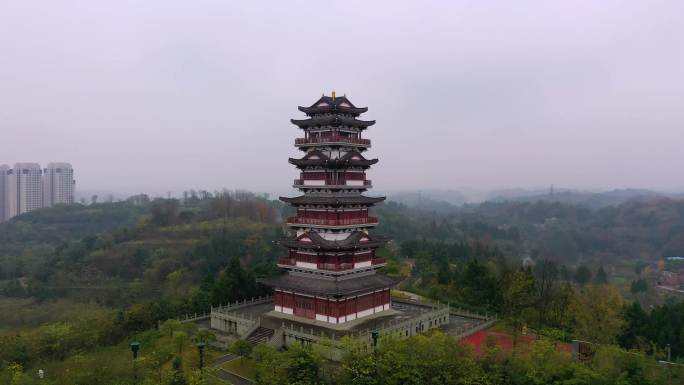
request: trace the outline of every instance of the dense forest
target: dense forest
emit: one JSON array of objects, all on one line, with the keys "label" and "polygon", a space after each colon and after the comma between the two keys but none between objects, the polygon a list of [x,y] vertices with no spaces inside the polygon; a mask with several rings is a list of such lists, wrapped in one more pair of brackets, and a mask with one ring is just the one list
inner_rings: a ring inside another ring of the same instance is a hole
[{"label": "dense forest", "polygon": [[[383,341],[374,354],[359,351],[351,340],[341,367],[329,368],[322,351],[300,349],[280,353],[259,348],[249,354],[264,383],[314,383],[367,384],[420,383],[549,383],[606,384],[619,376],[626,383],[672,383],[654,363],[670,354],[673,360],[684,361],[684,301],[658,292],[653,286],[661,257],[684,254],[684,201],[660,198],[632,200],[617,206],[594,208],[550,202],[500,202],[469,206],[446,206],[438,211],[389,202],[373,210],[382,220],[376,231],[395,240],[380,252],[388,259],[387,274],[404,277],[400,289],[470,309],[499,314],[501,326],[515,335],[525,326],[542,338],[532,351],[513,357],[494,350],[478,357],[445,335],[417,337],[412,341]],[[196,381],[194,356],[178,347],[201,333],[171,325],[170,337],[155,328],[158,323],[182,314],[206,311],[210,306],[264,294],[255,279],[280,273],[274,263],[282,251],[272,243],[286,232],[281,220],[291,210],[279,202],[244,192],[189,192],[181,199],[151,199],[143,194],[118,202],[53,207],[22,215],[0,226],[0,383],[32,383],[28,372],[44,366],[59,374],[55,384],[125,383],[126,365],[113,365],[99,374],[84,369],[81,377],[67,378],[67,371],[108,354],[123,359],[127,341],[134,335],[145,336],[143,343],[165,353],[145,368],[161,378]],[[603,345],[591,366],[576,365],[563,355],[549,352],[553,343],[580,339]],[[407,362],[412,354],[425,355],[425,366],[415,367]],[[305,365],[310,377],[296,379],[291,368]],[[635,357],[624,355],[626,350],[639,353]],[[406,368],[407,372],[390,370],[394,367]],[[470,378],[469,382],[458,382],[455,378]]]}]

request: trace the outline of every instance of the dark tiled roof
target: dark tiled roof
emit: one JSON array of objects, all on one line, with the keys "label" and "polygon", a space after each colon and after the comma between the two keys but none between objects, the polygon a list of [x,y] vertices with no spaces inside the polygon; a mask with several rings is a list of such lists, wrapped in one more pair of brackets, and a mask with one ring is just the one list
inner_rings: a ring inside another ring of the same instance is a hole
[{"label": "dark tiled roof", "polygon": [[[366,159],[359,151],[350,151],[342,157],[338,159],[331,159],[319,150],[316,150],[308,153],[302,159],[289,158],[289,163],[298,166],[322,166],[334,168],[354,166],[361,167],[369,167],[378,162],[378,159]],[[317,155],[319,159],[307,159],[312,155]],[[359,157],[361,159],[351,159],[355,156]]]},{"label": "dark tiled roof", "polygon": [[[352,250],[362,248],[380,247],[389,241],[385,237],[371,236],[361,231],[352,232],[346,239],[337,241],[326,240],[314,231],[309,231],[296,238],[285,238],[276,242],[284,247],[293,247],[326,250]],[[312,242],[304,242],[300,240],[303,237],[309,237]],[[359,241],[364,236],[369,238],[369,241],[363,242]]]},{"label": "dark tiled roof", "polygon": [[287,274],[282,276],[260,279],[259,282],[272,287],[317,295],[334,296],[359,294],[385,288],[392,287],[398,283],[399,279],[386,276],[382,274],[374,274],[340,280],[330,280],[318,278],[315,276],[308,277],[301,275]]},{"label": "dark tiled roof", "polygon": [[361,160],[350,160],[334,159],[330,160],[322,159],[304,159],[288,158],[289,163],[298,166],[323,166],[332,168],[347,167],[351,166],[364,167],[369,167],[377,163],[379,159]]},{"label": "dark tiled roof", "polygon": [[384,201],[386,197],[370,197],[354,194],[336,194],[314,195],[304,195],[292,198],[284,197],[279,198],[281,201],[295,205],[311,204],[316,205],[342,205],[351,204],[370,205]]},{"label": "dark tiled roof", "polygon": [[[312,114],[336,112],[337,111],[352,114],[356,116],[360,114],[364,113],[369,109],[366,107],[357,108],[348,100],[347,96],[337,97],[334,99],[330,96],[322,96],[320,99],[309,107],[298,107],[299,110],[307,114]],[[320,103],[328,104],[323,106],[319,106]],[[349,106],[342,106],[343,103],[349,104]]]},{"label": "dark tiled roof", "polygon": [[323,126],[325,125],[338,126],[342,125],[360,128],[366,128],[375,124],[375,120],[365,121],[343,116],[331,115],[333,116],[321,116],[303,120],[291,119],[291,122],[301,128],[306,128],[316,126]]}]

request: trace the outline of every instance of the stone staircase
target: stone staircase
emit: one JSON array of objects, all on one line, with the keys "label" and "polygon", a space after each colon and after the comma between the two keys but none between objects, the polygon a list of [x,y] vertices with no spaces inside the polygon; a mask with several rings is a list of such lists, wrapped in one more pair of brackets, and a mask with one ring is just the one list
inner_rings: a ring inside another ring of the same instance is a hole
[{"label": "stone staircase", "polygon": [[261,343],[267,343],[271,338],[274,334],[276,332],[272,329],[260,326],[256,330],[251,333],[247,339],[247,341],[254,345]]}]

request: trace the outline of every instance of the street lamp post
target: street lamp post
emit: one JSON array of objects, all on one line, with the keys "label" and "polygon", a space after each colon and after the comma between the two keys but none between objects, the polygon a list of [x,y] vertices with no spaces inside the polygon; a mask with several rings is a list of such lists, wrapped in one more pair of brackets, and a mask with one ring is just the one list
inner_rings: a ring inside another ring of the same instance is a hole
[{"label": "street lamp post", "polygon": [[203,341],[201,341],[197,343],[197,347],[199,352],[199,366],[200,370],[202,370],[204,365],[204,349],[206,345]]},{"label": "street lamp post", "polygon": [[371,336],[373,341],[373,353],[374,369],[377,376],[378,373],[378,364],[377,347],[377,343],[379,335],[379,333],[376,329],[371,332]]},{"label": "street lamp post", "polygon": [[199,361],[200,377],[202,380],[203,376],[204,356],[204,351],[205,345],[204,341],[199,341],[201,342],[198,342],[196,346],[197,346],[199,354]]},{"label": "street lamp post", "polygon": [[669,344],[667,344],[667,361],[670,362],[671,362],[671,345]]},{"label": "street lamp post", "polygon": [[133,368],[134,380],[134,384],[137,384],[137,374],[136,361],[140,347],[140,343],[138,341],[134,341],[130,343],[130,347],[133,355]]}]

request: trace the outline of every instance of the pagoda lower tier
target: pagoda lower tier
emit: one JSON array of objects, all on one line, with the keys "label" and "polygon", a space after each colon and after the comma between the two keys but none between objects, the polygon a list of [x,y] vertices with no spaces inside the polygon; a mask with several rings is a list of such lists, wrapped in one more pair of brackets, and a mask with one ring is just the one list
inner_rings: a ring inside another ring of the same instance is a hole
[{"label": "pagoda lower tier", "polygon": [[302,317],[318,321],[334,324],[339,324],[376,314],[390,309],[391,303],[390,288],[396,284],[395,279],[379,274],[373,274],[357,277],[342,279],[327,279],[319,277],[314,277],[309,274],[298,274],[290,272],[289,274],[260,281],[274,288],[274,311],[280,313]]}]

